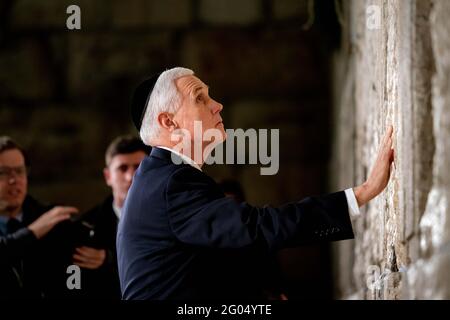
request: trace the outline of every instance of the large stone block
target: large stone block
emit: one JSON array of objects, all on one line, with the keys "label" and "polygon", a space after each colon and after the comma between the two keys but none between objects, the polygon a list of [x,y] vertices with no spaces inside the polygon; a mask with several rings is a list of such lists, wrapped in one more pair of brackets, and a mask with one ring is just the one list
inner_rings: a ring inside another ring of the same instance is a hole
[{"label": "large stone block", "polygon": [[226,106],[227,118],[230,121],[225,123],[226,128],[231,128],[235,129],[240,128],[244,130],[253,129],[257,131],[260,129],[268,129],[268,140],[272,140],[272,135],[275,134],[274,128],[278,130],[279,142],[279,157],[285,163],[325,163],[328,155],[328,149],[325,147],[328,143],[328,133],[327,122],[322,116],[326,111],[326,104],[320,100],[303,100],[299,99],[299,101],[275,100],[269,102],[264,100],[241,100]]},{"label": "large stone block", "polygon": [[[448,170],[450,163],[450,120],[448,108],[449,103],[450,45],[446,36],[450,31],[448,21],[450,7],[447,1],[422,1],[353,1],[349,3],[348,17],[351,47],[356,50],[348,52],[347,60],[341,55],[338,61],[346,66],[347,74],[339,67],[337,80],[344,78],[348,81],[338,85],[336,99],[342,110],[338,110],[336,118],[340,126],[335,140],[338,144],[334,149],[335,168],[342,168],[343,172],[335,180],[335,184],[341,185],[348,174],[353,175],[356,183],[361,183],[366,179],[375,159],[384,129],[391,122],[394,126],[395,165],[387,189],[365,207],[354,225],[356,231],[353,270],[340,268],[340,276],[347,278],[353,276],[355,285],[341,283],[340,292],[347,296],[352,289],[357,296],[363,290],[367,299],[397,299],[412,292],[411,298],[441,298],[448,295],[449,281],[439,270],[444,267],[448,260],[442,252],[450,240],[448,206],[450,195],[450,177]],[[367,268],[376,265],[384,272],[379,276],[379,280],[388,279],[386,275],[396,275],[386,294],[383,286],[375,290],[366,290]],[[353,153],[354,167],[346,165],[345,160],[335,154],[342,152]],[[347,118],[342,114],[343,110],[352,110],[347,103],[354,104],[354,117]],[[373,15],[380,19],[377,27],[371,26]],[[354,136],[343,134],[344,126],[347,131],[349,125]],[[419,287],[426,288],[426,294],[416,294]],[[412,280],[404,281],[405,269]],[[349,138],[354,147],[349,149]],[[353,250],[342,246],[341,250]],[[408,282],[413,289],[407,287]]]},{"label": "large stone block", "polygon": [[187,0],[170,0],[166,1],[148,0],[134,0],[128,1],[118,0],[114,0],[111,5],[112,15],[112,25],[117,28],[125,28],[136,27],[145,28],[161,26],[168,27],[181,27],[186,26],[191,22],[192,14],[191,1]]},{"label": "large stone block", "polygon": [[448,271],[450,267],[450,254],[447,247],[446,251],[434,255],[429,259],[421,259],[414,262],[407,271],[402,286],[402,290],[401,299],[450,299],[450,279]]},{"label": "large stone block", "polygon": [[280,95],[285,96],[307,94],[316,94],[321,95],[322,90],[327,90],[325,80],[325,66],[320,58],[320,50],[315,45],[311,34],[307,34],[301,31],[244,31],[237,33],[224,29],[214,31],[200,31],[189,34],[184,40],[182,47],[181,63],[191,68],[211,86],[212,95],[220,98],[224,97],[249,96],[253,95],[260,96]]},{"label": "large stone block", "polygon": [[106,97],[112,95],[111,87],[116,82],[133,83],[135,79],[142,80],[157,71],[161,71],[169,65],[172,58],[169,53],[170,34],[164,33],[135,34],[131,35],[123,34],[79,34],[70,36],[69,41],[68,87],[70,96],[79,98],[84,96],[99,97]]},{"label": "large stone block", "polygon": [[9,98],[21,100],[42,99],[51,98],[55,93],[56,84],[52,66],[52,62],[47,55],[48,43],[39,39],[27,38],[22,38],[8,45],[5,49],[0,52],[0,99],[4,99]]},{"label": "large stone block", "polygon": [[[273,16],[275,20],[282,20],[297,19],[298,21],[302,21],[306,22],[308,18],[308,0],[272,0],[272,6]],[[314,2],[311,3],[314,5]]]},{"label": "large stone block", "polygon": [[200,0],[199,7],[199,16],[202,21],[212,24],[229,25],[250,25],[258,22],[262,20],[262,1],[258,0],[249,0],[245,1],[233,0]]},{"label": "large stone block", "polygon": [[22,0],[18,0],[13,7],[11,14],[11,26],[17,29],[28,29],[33,30],[50,29],[63,31],[67,31],[66,22],[69,15],[66,10],[71,5],[75,5],[79,6],[81,14],[81,30],[87,30],[106,27],[110,25],[111,16],[110,13],[110,1],[106,0],[79,0],[75,1],[69,0],[48,0],[44,1]]}]

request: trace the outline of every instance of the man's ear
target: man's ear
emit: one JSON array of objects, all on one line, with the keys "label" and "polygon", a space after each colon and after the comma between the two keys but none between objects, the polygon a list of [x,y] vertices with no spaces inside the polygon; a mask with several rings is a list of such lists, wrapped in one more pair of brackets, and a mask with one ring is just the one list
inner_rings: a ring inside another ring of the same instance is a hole
[{"label": "man's ear", "polygon": [[159,114],[158,115],[157,119],[161,128],[165,129],[170,132],[173,132],[177,127],[176,123],[173,120],[173,114],[167,112],[163,112]]},{"label": "man's ear", "polygon": [[106,167],[103,169],[103,173],[105,181],[108,186],[111,186],[111,182],[110,180],[111,178],[110,179],[111,174],[110,171],[108,167]]}]

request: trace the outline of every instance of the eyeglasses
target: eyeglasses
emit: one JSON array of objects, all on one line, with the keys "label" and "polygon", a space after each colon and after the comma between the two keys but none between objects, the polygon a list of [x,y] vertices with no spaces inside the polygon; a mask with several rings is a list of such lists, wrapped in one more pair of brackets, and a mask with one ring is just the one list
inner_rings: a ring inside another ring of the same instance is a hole
[{"label": "eyeglasses", "polygon": [[6,180],[14,176],[13,175],[14,173],[16,177],[23,178],[27,175],[28,170],[26,166],[21,166],[19,167],[0,167],[0,180]]}]

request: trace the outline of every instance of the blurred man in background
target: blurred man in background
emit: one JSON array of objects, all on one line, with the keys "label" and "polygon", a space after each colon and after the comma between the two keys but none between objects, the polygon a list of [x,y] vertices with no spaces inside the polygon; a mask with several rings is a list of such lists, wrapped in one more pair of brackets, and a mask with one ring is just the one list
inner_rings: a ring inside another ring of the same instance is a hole
[{"label": "blurred man in background", "polygon": [[80,222],[76,239],[78,244],[73,255],[73,262],[82,268],[81,287],[81,296],[88,298],[120,298],[120,290],[117,270],[116,247],[116,235],[118,222],[120,218],[123,205],[132,181],[134,174],[143,158],[150,152],[151,148],[143,144],[138,138],[131,136],[119,136],[111,142],[107,149],[105,156],[106,167],[102,170],[106,184],[111,188],[112,194],[106,198],[103,202],[83,215]]},{"label": "blurred man in background", "polygon": [[9,137],[0,135],[0,298],[34,298],[57,297],[64,288],[67,264],[65,247],[66,243],[60,240],[63,233],[62,222],[67,220],[79,210],[73,207],[54,207],[42,205],[28,194],[28,174],[29,163],[23,149]]}]

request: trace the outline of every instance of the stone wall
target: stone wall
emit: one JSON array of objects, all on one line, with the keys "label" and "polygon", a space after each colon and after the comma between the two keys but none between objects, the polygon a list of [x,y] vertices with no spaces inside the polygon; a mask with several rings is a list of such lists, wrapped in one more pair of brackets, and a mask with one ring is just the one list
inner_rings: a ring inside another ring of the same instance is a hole
[{"label": "stone wall", "polygon": [[335,296],[341,298],[378,299],[450,299],[450,278],[447,273],[450,266],[450,213],[448,204],[450,199],[450,77],[450,24],[448,18],[450,14],[450,3],[445,0],[415,0],[409,1],[355,0],[342,2],[342,45],[334,60],[334,98],[336,105],[332,168],[332,188],[343,188],[362,183],[366,178],[375,158],[380,140],[388,124],[394,124],[395,166],[387,190],[363,208],[361,216],[354,221],[356,239],[337,244],[334,248],[335,266]]}]

